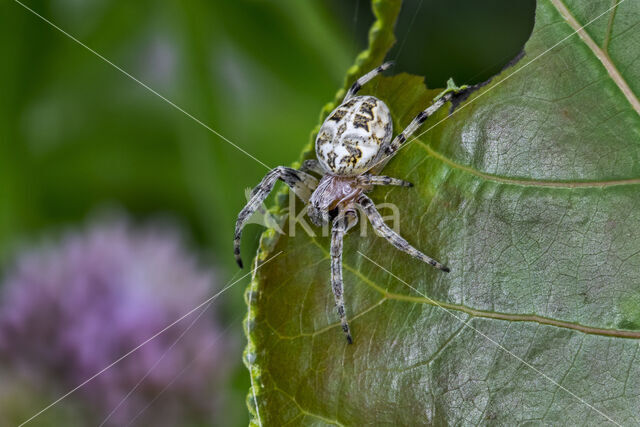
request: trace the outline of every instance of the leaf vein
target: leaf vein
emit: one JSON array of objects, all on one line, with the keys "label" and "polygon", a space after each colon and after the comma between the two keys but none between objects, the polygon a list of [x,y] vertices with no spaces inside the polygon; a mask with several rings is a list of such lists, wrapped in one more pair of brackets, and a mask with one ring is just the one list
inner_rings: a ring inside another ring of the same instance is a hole
[{"label": "leaf vein", "polygon": [[609,52],[608,51],[609,44],[611,40],[613,25],[618,7],[619,0],[613,0],[614,6],[612,11],[610,15],[605,36],[602,47],[605,52]]},{"label": "leaf vein", "polygon": [[634,185],[640,184],[640,178],[632,178],[615,180],[593,181],[553,181],[526,179],[520,179],[503,177],[479,171],[471,167],[457,163],[434,150],[426,144],[418,140],[415,141],[431,156],[441,161],[450,167],[456,169],[472,174],[484,180],[509,185],[514,185],[528,187],[541,187],[566,189],[581,188],[604,188],[613,186]]},{"label": "leaf vein", "polygon": [[[583,41],[587,46],[601,62],[612,79],[637,113],[640,114],[640,102],[634,93],[620,73],[610,57],[605,50],[601,49],[588,34],[581,25],[571,13],[562,0],[550,0],[553,5],[565,20],[578,34]],[[611,13],[615,14],[619,1],[615,6]],[[612,25],[612,18],[610,22]]]},{"label": "leaf vein", "polygon": [[343,424],[337,421],[326,418],[320,415],[309,412],[300,405],[295,398],[285,391],[279,388],[274,381],[273,385],[273,389],[280,392],[288,398],[297,406],[299,411],[306,416],[309,416],[323,421],[326,423],[340,426],[344,426]]},{"label": "leaf vein", "polygon": [[[383,295],[384,297],[378,304],[386,299],[390,299],[439,306],[445,309],[459,311],[474,317],[486,318],[498,320],[518,322],[533,322],[545,325],[574,330],[587,334],[607,336],[632,339],[640,339],[640,331],[624,330],[601,328],[555,319],[534,314],[522,314],[498,312],[475,309],[459,304],[439,301],[419,296],[415,296],[390,292],[364,275],[357,269],[343,261],[343,268],[351,272],[359,278],[366,284]],[[313,241],[323,252],[329,253],[314,238]]]}]

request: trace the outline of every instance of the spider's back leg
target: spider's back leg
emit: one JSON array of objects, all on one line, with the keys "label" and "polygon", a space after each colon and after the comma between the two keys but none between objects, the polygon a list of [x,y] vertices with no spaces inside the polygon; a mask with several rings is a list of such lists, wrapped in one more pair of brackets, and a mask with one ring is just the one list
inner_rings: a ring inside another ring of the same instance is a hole
[{"label": "spider's back leg", "polygon": [[318,182],[316,178],[304,172],[296,170],[291,168],[279,166],[269,172],[258,185],[252,191],[248,202],[239,214],[236,222],[234,238],[234,253],[236,261],[241,269],[243,265],[240,255],[240,244],[242,229],[253,213],[259,208],[273,188],[277,180],[279,179],[286,183],[296,194],[299,197],[306,202],[309,200],[312,192],[316,187]]},{"label": "spider's back leg", "polygon": [[432,258],[424,254],[409,244],[406,240],[387,225],[383,220],[380,214],[377,210],[373,202],[370,198],[363,194],[358,199],[358,203],[363,209],[370,221],[376,233],[388,240],[394,247],[408,254],[445,272],[449,272],[450,269]]},{"label": "spider's back leg", "polygon": [[343,101],[343,103],[347,101],[352,97],[359,91],[362,86],[371,80],[384,71],[390,68],[393,64],[393,62],[386,62],[378,67],[359,78],[350,88],[347,93]]},{"label": "spider's back leg", "polygon": [[332,289],[335,299],[336,308],[341,321],[341,325],[344,333],[349,344],[353,342],[346,316],[343,293],[342,259],[343,245],[343,238],[347,231],[357,223],[357,216],[354,210],[346,210],[335,218],[332,225],[331,254],[331,283]]}]

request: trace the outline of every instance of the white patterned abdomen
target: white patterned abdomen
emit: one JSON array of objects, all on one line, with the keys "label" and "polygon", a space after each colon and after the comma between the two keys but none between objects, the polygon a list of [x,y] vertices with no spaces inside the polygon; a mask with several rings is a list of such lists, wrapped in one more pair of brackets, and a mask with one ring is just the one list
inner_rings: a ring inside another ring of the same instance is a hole
[{"label": "white patterned abdomen", "polygon": [[353,98],[341,105],[331,112],[321,127],[316,140],[316,154],[319,161],[326,170],[336,175],[345,176],[354,176],[364,173],[379,160],[381,148],[390,142],[392,134],[392,122],[388,107],[380,100],[371,96],[364,96]]}]

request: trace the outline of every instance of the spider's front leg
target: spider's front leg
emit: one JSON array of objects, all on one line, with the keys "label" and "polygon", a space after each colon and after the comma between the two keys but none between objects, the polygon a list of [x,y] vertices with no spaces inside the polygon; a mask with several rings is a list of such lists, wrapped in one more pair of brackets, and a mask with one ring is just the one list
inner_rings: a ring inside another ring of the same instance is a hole
[{"label": "spider's front leg", "polygon": [[347,320],[345,311],[343,293],[342,260],[343,244],[343,239],[348,230],[358,223],[357,215],[354,209],[349,209],[339,213],[334,220],[332,226],[331,247],[330,251],[331,257],[331,284],[337,310],[343,331],[349,344],[353,342]]},{"label": "spider's front leg", "polygon": [[369,219],[376,233],[388,240],[393,246],[402,251],[445,272],[450,272],[449,268],[421,252],[412,246],[402,237],[389,227],[383,220],[380,214],[377,210],[373,202],[370,198],[363,194],[359,196],[357,202],[362,208]]},{"label": "spider's front leg", "polygon": [[451,100],[453,96],[467,88],[467,86],[465,85],[457,87],[451,78],[447,83],[447,88],[439,95],[435,98],[433,104],[418,114],[407,127],[390,142],[382,151],[385,157],[392,157],[398,150],[415,132],[428,118],[436,112],[449,101]]},{"label": "spider's front leg", "polygon": [[347,101],[355,95],[359,91],[362,86],[377,76],[384,71],[392,67],[394,62],[386,62],[359,78],[350,88],[344,98],[343,103]]},{"label": "spider's front leg", "polygon": [[318,182],[316,178],[304,172],[287,167],[279,166],[269,172],[258,185],[252,190],[249,201],[239,214],[236,223],[234,239],[234,253],[236,260],[241,269],[243,266],[240,254],[240,243],[242,230],[245,224],[251,216],[260,206],[274,187],[276,181],[280,179],[292,189],[296,195],[306,202],[308,201],[313,191],[317,186]]}]

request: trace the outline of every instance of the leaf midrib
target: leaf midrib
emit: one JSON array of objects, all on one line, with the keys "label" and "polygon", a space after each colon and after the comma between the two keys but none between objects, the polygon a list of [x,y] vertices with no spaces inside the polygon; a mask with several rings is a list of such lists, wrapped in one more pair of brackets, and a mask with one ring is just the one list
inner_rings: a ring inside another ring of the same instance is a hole
[{"label": "leaf midrib", "polygon": [[[631,105],[634,110],[640,115],[640,102],[634,93],[620,73],[610,57],[606,51],[598,46],[568,9],[562,0],[549,0],[562,17],[573,30],[578,33],[581,39],[593,53],[596,57],[602,63],[609,75]],[[611,12],[614,14],[620,2],[616,2]],[[609,23],[612,25],[612,21]]]}]

